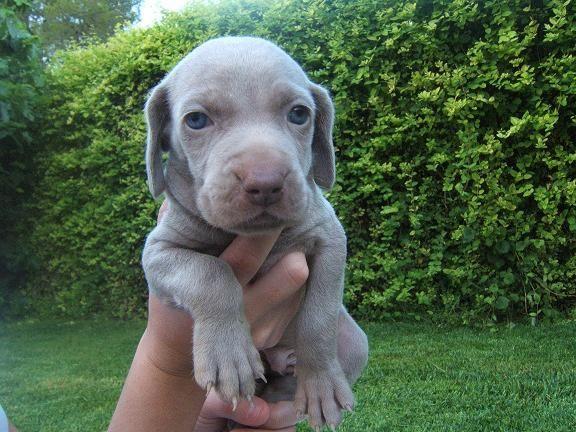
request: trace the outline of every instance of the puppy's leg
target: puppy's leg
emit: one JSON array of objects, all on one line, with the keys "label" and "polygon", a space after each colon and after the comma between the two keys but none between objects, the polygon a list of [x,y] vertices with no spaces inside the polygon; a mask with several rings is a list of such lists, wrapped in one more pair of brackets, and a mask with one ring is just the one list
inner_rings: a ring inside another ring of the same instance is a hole
[{"label": "puppy's leg", "polygon": [[[339,316],[337,349],[338,360],[349,383],[353,385],[360,376],[367,363],[368,357],[368,340],[366,335],[342,305]],[[268,402],[285,401],[293,401],[295,394],[295,378],[292,374],[297,360],[294,353],[294,349],[290,348],[292,344],[291,339],[284,338],[279,346],[263,351],[272,371],[268,375],[268,384],[257,394]],[[287,329],[287,333],[291,333],[291,329]]]},{"label": "puppy's leg", "polygon": [[368,353],[369,349],[367,336],[342,305],[339,317],[338,344],[338,358],[348,381],[351,385],[355,383],[360,376],[366,365],[368,360]]},{"label": "puppy's leg", "polygon": [[340,409],[352,410],[354,399],[348,380],[337,356],[338,327],[342,298],[346,252],[345,238],[342,230],[342,236],[334,235],[319,246],[309,264],[310,271],[305,298],[296,319],[297,336],[296,341],[296,351],[297,363],[296,367],[297,385],[295,400],[295,409],[301,414],[307,413],[311,426],[318,429],[325,424],[334,427],[341,422]]},{"label": "puppy's leg", "polygon": [[228,264],[215,257],[198,253],[190,249],[182,248],[177,244],[164,240],[166,232],[157,227],[148,237],[143,254],[143,266],[151,291],[160,296],[174,301],[187,310],[194,320],[193,345],[194,376],[199,385],[207,389],[214,387],[223,398],[235,404],[240,397],[252,397],[255,389],[255,378],[263,375],[263,369],[259,354],[253,344],[248,325],[243,312],[242,289]]}]

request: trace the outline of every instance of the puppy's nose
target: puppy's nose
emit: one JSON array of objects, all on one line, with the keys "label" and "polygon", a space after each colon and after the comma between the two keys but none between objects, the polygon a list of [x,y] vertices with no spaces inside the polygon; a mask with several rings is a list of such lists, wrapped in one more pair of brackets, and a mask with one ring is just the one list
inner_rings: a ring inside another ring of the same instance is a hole
[{"label": "puppy's nose", "polygon": [[268,206],[277,202],[281,199],[283,191],[284,181],[286,174],[278,171],[262,170],[256,170],[248,173],[245,177],[241,179],[243,189],[249,201],[254,204],[262,206]]}]

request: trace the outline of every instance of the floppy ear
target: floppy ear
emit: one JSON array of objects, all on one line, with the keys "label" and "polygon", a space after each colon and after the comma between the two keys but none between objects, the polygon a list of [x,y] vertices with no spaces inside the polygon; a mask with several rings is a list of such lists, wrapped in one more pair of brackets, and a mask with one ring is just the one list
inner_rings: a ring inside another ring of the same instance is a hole
[{"label": "floppy ear", "polygon": [[312,83],[311,90],[316,106],[314,132],[312,146],[312,171],[314,179],[317,185],[323,189],[328,190],[333,187],[335,180],[335,159],[334,148],[332,138],[332,132],[334,120],[334,108],[330,97],[327,91],[322,87]]},{"label": "floppy ear", "polygon": [[165,190],[165,182],[162,161],[162,151],[168,151],[168,146],[166,140],[166,127],[169,122],[169,118],[170,114],[169,110],[167,89],[161,84],[154,88],[147,101],[145,107],[145,115],[147,123],[147,133],[146,166],[149,190],[155,199]]}]

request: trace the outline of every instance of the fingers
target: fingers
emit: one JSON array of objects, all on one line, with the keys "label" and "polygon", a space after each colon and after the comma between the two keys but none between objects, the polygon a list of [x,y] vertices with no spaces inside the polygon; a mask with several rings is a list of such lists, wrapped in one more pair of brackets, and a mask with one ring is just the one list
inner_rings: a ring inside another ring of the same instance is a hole
[{"label": "fingers", "polygon": [[254,283],[245,288],[244,297],[245,315],[250,324],[253,341],[258,349],[263,349],[272,347],[280,340],[287,326],[291,322],[299,307],[303,293],[302,287],[308,275],[308,270],[304,254],[298,252],[289,254],[282,259],[267,273]]},{"label": "fingers", "polygon": [[292,401],[282,401],[280,402],[269,404],[270,411],[270,415],[268,420],[255,429],[240,428],[234,429],[232,432],[280,432],[296,432],[295,424],[297,423],[296,412]]},{"label": "fingers", "polygon": [[215,432],[223,429],[215,427],[221,424],[223,419],[228,419],[240,424],[253,427],[258,426],[266,422],[269,417],[270,412],[267,402],[255,396],[252,404],[245,400],[240,400],[235,411],[230,403],[223,402],[213,390],[209,395],[204,405],[196,426],[193,432]]},{"label": "fingers", "polygon": [[292,297],[294,293],[298,292],[308,278],[309,272],[305,256],[300,252],[294,252],[285,256],[257,281],[246,289],[244,294],[247,299],[245,300],[247,304],[252,296],[257,297],[258,303],[267,308],[281,304],[287,299]]},{"label": "fingers", "polygon": [[231,405],[221,400],[215,392],[210,392],[201,413],[196,426],[193,432],[212,432],[221,431],[222,419],[229,419],[239,424],[244,425],[233,430],[233,432],[245,432],[249,431],[272,432],[295,432],[296,414],[292,402],[286,401],[268,404],[260,398],[256,397],[253,398],[253,406],[245,400],[240,401],[235,411]]},{"label": "fingers", "polygon": [[256,429],[252,428],[247,429],[245,428],[238,429],[234,429],[230,432],[295,432],[297,428],[293,427],[288,427],[290,428],[274,429],[275,430],[269,429],[264,429],[260,428]]},{"label": "fingers", "polygon": [[220,256],[220,258],[227,262],[231,267],[242,286],[245,286],[254,276],[266,258],[280,234],[281,230],[277,230],[270,234],[260,235],[251,237],[237,236]]},{"label": "fingers", "polygon": [[282,401],[269,404],[270,414],[268,421],[261,426],[262,429],[268,429],[277,430],[283,428],[293,428],[297,421],[296,411],[292,401]]}]

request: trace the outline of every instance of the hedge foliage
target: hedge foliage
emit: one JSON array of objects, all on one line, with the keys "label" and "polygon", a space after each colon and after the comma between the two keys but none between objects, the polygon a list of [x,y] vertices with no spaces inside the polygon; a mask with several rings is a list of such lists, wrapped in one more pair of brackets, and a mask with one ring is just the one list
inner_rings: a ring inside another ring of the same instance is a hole
[{"label": "hedge foliage", "polygon": [[429,316],[467,322],[576,313],[576,143],[576,9],[574,0],[517,1],[432,0],[428,1],[370,0],[284,0],[278,1],[234,0],[212,4],[196,3],[183,14],[169,16],[153,28],[122,32],[105,44],[63,53],[49,71],[51,104],[41,139],[48,148],[40,165],[44,176],[36,191],[32,237],[43,268],[26,287],[30,310],[50,314],[75,315],[98,312],[122,318],[143,310],[146,290],[139,262],[144,237],[154,223],[157,208],[146,188],[143,159],[145,132],[142,109],[147,93],[183,55],[206,39],[225,34],[250,34],[272,39],[297,59],[314,79],[330,89],[337,108],[336,135],[339,181],[329,196],[348,231],[350,252],[346,297],[349,306],[366,317]]},{"label": "hedge foliage", "polygon": [[26,17],[32,5],[32,0],[5,0],[0,3],[0,201],[1,205],[0,216],[0,317],[11,303],[14,294],[31,265],[22,245],[25,230],[18,222],[23,218],[25,197],[30,195],[31,188],[34,183],[33,165],[31,155],[35,146],[31,132],[38,119],[37,112],[42,103],[40,94],[43,82],[43,73],[38,39],[32,35],[28,28]]}]

